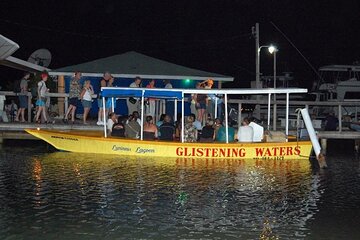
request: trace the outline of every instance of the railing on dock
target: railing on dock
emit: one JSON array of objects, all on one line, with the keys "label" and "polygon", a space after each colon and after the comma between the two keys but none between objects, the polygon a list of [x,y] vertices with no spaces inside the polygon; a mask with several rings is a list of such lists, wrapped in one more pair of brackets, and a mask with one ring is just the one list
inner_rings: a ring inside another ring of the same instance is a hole
[{"label": "railing on dock", "polygon": [[[60,108],[64,109],[63,110],[63,112],[67,112],[68,106],[69,93],[46,93],[46,96],[52,98],[57,98],[58,102],[58,110],[60,113]],[[28,122],[31,122],[31,111],[28,110],[31,109],[32,109],[33,105],[32,101],[33,97],[31,93],[29,91],[26,95],[28,98],[28,109],[27,113],[28,117],[27,116]],[[18,97],[19,95],[23,95],[23,94],[10,91],[0,91],[0,95],[4,95],[6,98],[7,96],[14,97]],[[91,97],[95,98],[98,96],[95,94]]]}]

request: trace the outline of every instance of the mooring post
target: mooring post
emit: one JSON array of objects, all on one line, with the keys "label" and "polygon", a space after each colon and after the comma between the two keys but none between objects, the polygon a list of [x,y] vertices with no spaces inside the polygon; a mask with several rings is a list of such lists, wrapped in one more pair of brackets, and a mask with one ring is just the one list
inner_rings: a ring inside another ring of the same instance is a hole
[{"label": "mooring post", "polygon": [[327,139],[323,138],[319,141],[321,141],[321,146],[322,152],[325,156],[327,152]]},{"label": "mooring post", "polygon": [[360,139],[355,139],[355,143],[354,150],[358,153],[359,153],[360,141]]}]

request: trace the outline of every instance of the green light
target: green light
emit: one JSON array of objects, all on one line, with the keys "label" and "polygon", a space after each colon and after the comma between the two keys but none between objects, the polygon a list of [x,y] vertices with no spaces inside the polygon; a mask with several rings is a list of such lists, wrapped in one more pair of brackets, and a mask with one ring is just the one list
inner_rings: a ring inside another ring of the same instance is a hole
[{"label": "green light", "polygon": [[191,79],[185,79],[186,84],[187,83],[190,83]]}]

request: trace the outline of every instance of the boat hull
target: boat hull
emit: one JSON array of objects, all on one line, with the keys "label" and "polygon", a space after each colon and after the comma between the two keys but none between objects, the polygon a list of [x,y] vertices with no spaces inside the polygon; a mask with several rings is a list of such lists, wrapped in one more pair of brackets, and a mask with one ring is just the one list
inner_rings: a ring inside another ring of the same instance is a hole
[{"label": "boat hull", "polygon": [[296,141],[276,143],[272,142],[266,143],[210,143],[186,143],[158,141],[144,141],[119,138],[105,138],[99,135],[93,134],[79,133],[58,131],[54,131],[30,129],[25,129],[28,133],[47,142],[59,150],[82,153],[109,154],[113,154],[125,156],[164,157],[172,157],[177,158],[181,157],[190,158],[232,159],[250,159],[273,160],[309,159],[312,149],[311,141]]}]

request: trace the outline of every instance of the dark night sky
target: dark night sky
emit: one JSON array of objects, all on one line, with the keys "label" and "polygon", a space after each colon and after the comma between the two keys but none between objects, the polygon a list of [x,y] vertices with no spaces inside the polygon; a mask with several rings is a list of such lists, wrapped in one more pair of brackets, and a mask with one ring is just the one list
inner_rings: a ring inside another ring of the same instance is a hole
[{"label": "dark night sky", "polygon": [[[358,0],[334,1],[312,1],[274,0],[262,1],[250,0],[228,1],[213,0],[203,1],[174,1],[170,0],[156,1],[144,0],[140,1],[130,0],[56,1],[52,0],[42,1],[14,1],[0,0],[0,33],[18,43],[21,48],[13,55],[26,60],[33,51],[39,48],[48,48],[54,56],[50,68],[57,68],[133,50],[158,58],[187,66],[234,76],[236,80],[234,86],[244,86],[250,80],[255,80],[255,43],[251,35],[251,28],[256,22],[260,22],[260,45],[274,43],[279,47],[278,60],[278,72],[292,71],[297,79],[307,86],[317,77],[296,51],[270,23],[272,21],[285,33],[316,68],[329,64],[350,64],[359,59],[360,41],[360,4]],[[263,74],[272,74],[272,56],[263,51],[261,55],[261,69]],[[4,85],[6,79],[18,78],[22,73],[0,66],[0,84]]]}]

